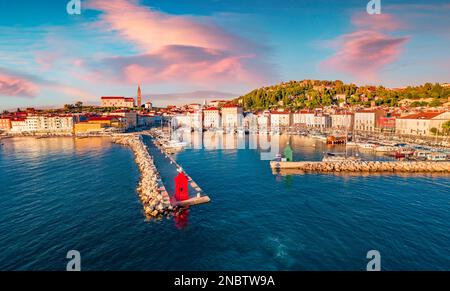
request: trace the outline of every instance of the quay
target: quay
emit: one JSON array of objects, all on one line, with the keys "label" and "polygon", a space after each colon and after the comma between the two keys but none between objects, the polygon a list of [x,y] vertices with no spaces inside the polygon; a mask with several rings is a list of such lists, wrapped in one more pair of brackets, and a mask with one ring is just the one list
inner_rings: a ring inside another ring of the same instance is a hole
[{"label": "quay", "polygon": [[450,162],[435,162],[407,161],[409,162],[401,161],[337,161],[325,162],[321,161],[315,162],[311,161],[289,162],[270,161],[270,165],[273,170],[297,170],[305,172],[353,172],[376,173],[435,173],[450,174]]}]

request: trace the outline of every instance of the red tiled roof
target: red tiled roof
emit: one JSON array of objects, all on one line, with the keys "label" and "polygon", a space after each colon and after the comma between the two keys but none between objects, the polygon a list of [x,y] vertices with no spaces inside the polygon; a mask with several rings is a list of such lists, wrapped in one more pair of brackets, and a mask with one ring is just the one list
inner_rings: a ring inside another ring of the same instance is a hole
[{"label": "red tiled roof", "polygon": [[88,119],[88,121],[109,121],[116,118],[117,117],[111,116],[105,116],[101,117],[93,117]]},{"label": "red tiled roof", "polygon": [[275,111],[271,112],[271,114],[290,114],[290,112],[288,111]]},{"label": "red tiled roof", "polygon": [[109,96],[105,96],[100,98],[103,100],[112,99],[125,99],[125,97],[119,97]]},{"label": "red tiled roof", "polygon": [[442,114],[442,112],[420,112],[422,113],[413,114],[406,116],[401,117],[398,119],[431,119],[436,117]]},{"label": "red tiled roof", "polygon": [[233,104],[227,104],[222,107],[224,108],[237,108],[240,106]]},{"label": "red tiled roof", "polygon": [[215,107],[208,107],[210,108],[205,108],[204,111],[218,111],[219,109]]}]

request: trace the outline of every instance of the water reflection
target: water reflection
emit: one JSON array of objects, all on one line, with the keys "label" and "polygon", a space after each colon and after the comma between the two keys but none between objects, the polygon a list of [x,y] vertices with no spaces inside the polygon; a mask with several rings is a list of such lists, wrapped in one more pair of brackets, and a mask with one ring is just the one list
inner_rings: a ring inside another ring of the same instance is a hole
[{"label": "water reflection", "polygon": [[[178,133],[178,138],[188,143],[192,149],[204,149],[209,151],[220,150],[243,150],[247,149],[254,150],[258,150],[261,154],[261,160],[269,160],[274,159],[277,154],[282,153],[288,142],[294,153],[294,160],[299,161],[303,160],[316,161],[321,160],[326,152],[340,153],[346,153],[350,156],[358,155],[365,160],[392,160],[392,158],[385,156],[381,153],[362,151],[355,147],[347,147],[344,145],[328,145],[322,140],[314,138],[297,135],[288,135],[284,134],[280,135],[256,134],[252,133],[246,135],[230,133],[208,132],[203,133],[199,132],[182,132],[182,134]],[[263,154],[269,154],[264,157]]]}]

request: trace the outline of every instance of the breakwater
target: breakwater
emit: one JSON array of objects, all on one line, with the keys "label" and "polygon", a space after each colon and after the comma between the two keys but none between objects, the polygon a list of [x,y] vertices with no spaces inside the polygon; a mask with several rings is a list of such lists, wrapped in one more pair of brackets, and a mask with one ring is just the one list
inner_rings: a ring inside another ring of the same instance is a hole
[{"label": "breakwater", "polygon": [[281,162],[271,161],[270,165],[272,169],[294,169],[309,172],[364,172],[385,173],[389,172],[404,173],[450,173],[450,162],[423,162],[385,161],[347,161],[325,162]]},{"label": "breakwater", "polygon": [[142,140],[142,136],[132,135],[122,135],[113,137],[113,142],[119,144],[127,146],[131,148],[135,156],[135,160],[141,173],[140,181],[137,190],[144,209],[145,216],[149,219],[160,219],[164,217],[170,217],[176,214],[177,210],[177,207],[172,206],[170,197],[160,178],[159,174],[155,166],[152,158]]}]

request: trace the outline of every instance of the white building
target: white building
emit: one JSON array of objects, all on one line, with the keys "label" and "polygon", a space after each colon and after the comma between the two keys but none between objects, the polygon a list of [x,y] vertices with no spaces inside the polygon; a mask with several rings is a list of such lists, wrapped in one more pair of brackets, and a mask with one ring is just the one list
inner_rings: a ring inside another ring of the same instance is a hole
[{"label": "white building", "polygon": [[354,117],[354,129],[358,131],[366,131],[371,132],[376,131],[378,127],[378,123],[379,119],[385,115],[385,112],[382,110],[362,110],[364,111],[355,112]]},{"label": "white building", "polygon": [[191,127],[191,117],[186,114],[178,114],[180,115],[176,115],[171,119],[172,127],[176,128],[185,127]]},{"label": "white building", "polygon": [[27,126],[27,122],[25,118],[17,118],[11,120],[11,133],[21,133],[26,131]]},{"label": "white building", "polygon": [[118,97],[112,97],[108,96],[110,97],[101,97],[101,107],[107,107],[126,108],[130,108],[135,107],[135,103],[134,98]]},{"label": "white building", "polygon": [[203,124],[205,128],[219,128],[221,125],[221,120],[220,111],[218,108],[214,107],[210,107],[203,110],[204,119]]},{"label": "white building", "polygon": [[315,115],[314,118],[313,127],[318,128],[322,128],[322,129],[331,127],[332,120],[330,116],[328,115]]},{"label": "white building", "polygon": [[[293,114],[293,124],[296,125],[303,125],[303,126],[307,125],[307,120],[311,120],[311,124],[314,116],[314,113],[311,112],[307,110],[302,110],[294,113]],[[308,119],[308,115],[310,115],[309,117]]]},{"label": "white building", "polygon": [[255,129],[255,131],[258,127],[258,115],[254,114],[250,112],[246,114],[243,121],[244,127],[250,129]]},{"label": "white building", "polygon": [[354,114],[350,113],[338,113],[334,114],[331,114],[331,124],[332,128],[336,129],[347,130],[352,130],[354,125]]},{"label": "white building", "polygon": [[233,128],[242,127],[243,121],[243,111],[242,107],[235,105],[225,105],[222,109],[222,126],[226,128]]},{"label": "white building", "polygon": [[197,109],[199,110],[195,110],[188,113],[188,115],[190,118],[190,119],[191,125],[190,123],[191,128],[195,129],[196,130],[202,130],[203,128],[203,113],[201,109]]},{"label": "white building", "polygon": [[291,125],[292,123],[292,115],[290,112],[286,111],[274,111],[270,113],[271,119],[271,127],[276,127],[274,128],[281,127],[287,127]]},{"label": "white building", "polygon": [[74,117],[70,115],[28,115],[26,118],[18,120],[12,124],[12,132],[19,133],[71,133],[73,130],[74,121]]},{"label": "white building", "polygon": [[430,136],[434,135],[430,129],[435,128],[440,132],[444,131],[443,130],[442,125],[446,122],[450,120],[450,112],[449,111],[445,112],[424,112],[410,115],[402,117],[396,119],[396,133],[400,134]]},{"label": "white building", "polygon": [[259,114],[258,115],[257,120],[258,128],[261,129],[269,129],[271,125],[270,120],[270,113],[269,111],[265,111]]}]

